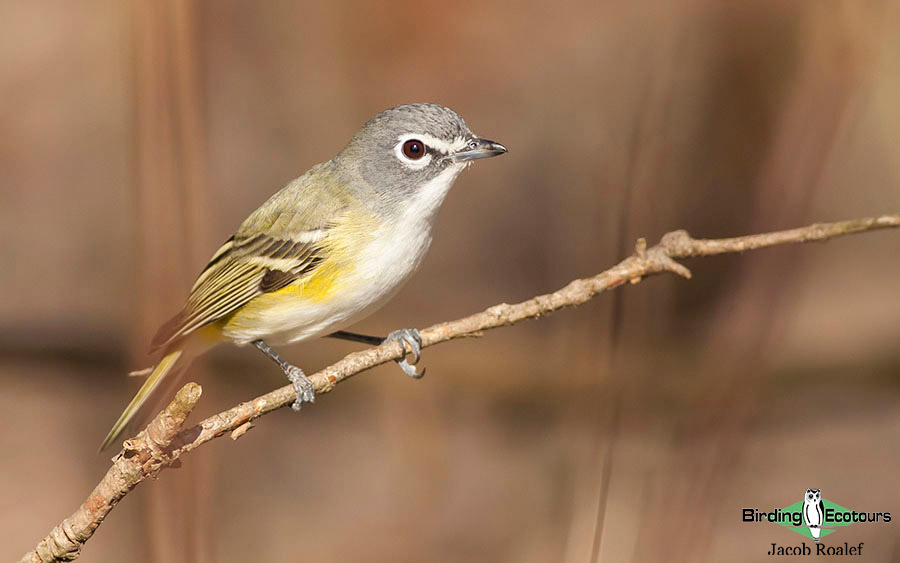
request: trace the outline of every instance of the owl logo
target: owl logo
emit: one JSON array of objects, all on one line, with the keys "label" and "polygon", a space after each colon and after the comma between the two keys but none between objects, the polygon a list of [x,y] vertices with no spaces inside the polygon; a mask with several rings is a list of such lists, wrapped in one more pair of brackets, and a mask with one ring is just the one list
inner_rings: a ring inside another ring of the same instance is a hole
[{"label": "owl logo", "polygon": [[803,501],[802,511],[803,519],[809,530],[815,542],[820,542],[821,530],[824,521],[824,507],[820,489],[807,489]]}]

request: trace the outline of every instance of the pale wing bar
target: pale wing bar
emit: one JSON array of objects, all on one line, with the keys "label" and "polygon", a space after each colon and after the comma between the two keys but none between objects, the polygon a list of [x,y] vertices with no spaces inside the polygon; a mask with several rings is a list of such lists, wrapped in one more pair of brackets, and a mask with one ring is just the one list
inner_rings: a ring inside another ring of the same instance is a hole
[{"label": "pale wing bar", "polygon": [[184,309],[160,328],[151,344],[152,349],[157,349],[233,312],[258,295],[280,289],[314,270],[323,258],[322,242],[327,232],[323,228],[300,233],[291,239],[276,238],[265,235],[259,235],[243,240],[233,237],[226,241],[214,255],[196,282]]}]

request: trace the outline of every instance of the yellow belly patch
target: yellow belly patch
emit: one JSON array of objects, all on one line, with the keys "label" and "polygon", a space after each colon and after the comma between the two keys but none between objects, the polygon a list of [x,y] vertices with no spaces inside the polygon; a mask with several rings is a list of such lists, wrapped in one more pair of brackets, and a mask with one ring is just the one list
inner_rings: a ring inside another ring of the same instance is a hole
[{"label": "yellow belly patch", "polygon": [[267,326],[267,319],[290,316],[291,312],[308,307],[326,304],[347,289],[346,285],[353,276],[358,253],[371,239],[371,234],[377,226],[377,220],[362,206],[356,205],[356,211],[345,213],[340,222],[332,227],[321,253],[327,257],[310,274],[281,289],[257,296],[242,307],[217,323],[225,333],[239,333],[246,329],[252,330]]},{"label": "yellow belly patch", "polygon": [[340,279],[346,270],[338,267],[333,261],[325,261],[313,273],[292,283],[284,288],[257,296],[235,312],[219,321],[218,325],[227,332],[234,329],[255,327],[265,323],[267,316],[303,307],[308,304],[328,302],[342,286]]}]

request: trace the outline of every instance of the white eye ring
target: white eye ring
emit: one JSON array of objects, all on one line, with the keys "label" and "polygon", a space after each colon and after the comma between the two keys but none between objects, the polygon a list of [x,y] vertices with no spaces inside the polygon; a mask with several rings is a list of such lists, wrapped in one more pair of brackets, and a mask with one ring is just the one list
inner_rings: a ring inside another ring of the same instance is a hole
[{"label": "white eye ring", "polygon": [[[427,142],[422,139],[422,135],[412,134],[407,134],[399,136],[397,143],[394,148],[395,155],[400,162],[409,169],[416,170],[420,170],[428,165],[432,159],[432,150],[429,149]],[[417,140],[421,142],[425,151],[424,155],[417,159],[411,159],[404,154],[403,147],[405,143],[410,140]]]}]

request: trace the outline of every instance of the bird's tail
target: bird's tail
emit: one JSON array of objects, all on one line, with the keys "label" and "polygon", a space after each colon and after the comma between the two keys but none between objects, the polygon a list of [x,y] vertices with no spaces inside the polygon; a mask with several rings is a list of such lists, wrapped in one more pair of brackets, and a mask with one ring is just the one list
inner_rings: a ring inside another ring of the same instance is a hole
[{"label": "bird's tail", "polygon": [[183,348],[178,348],[165,355],[149,374],[145,382],[117,420],[107,435],[100,447],[100,451],[104,450],[112,443],[117,440],[126,429],[129,423],[147,399],[171,371],[183,354]]}]

